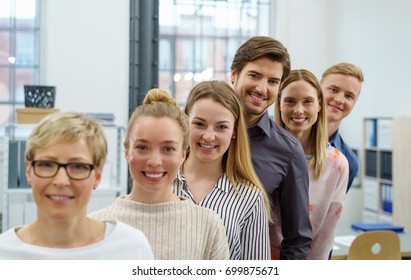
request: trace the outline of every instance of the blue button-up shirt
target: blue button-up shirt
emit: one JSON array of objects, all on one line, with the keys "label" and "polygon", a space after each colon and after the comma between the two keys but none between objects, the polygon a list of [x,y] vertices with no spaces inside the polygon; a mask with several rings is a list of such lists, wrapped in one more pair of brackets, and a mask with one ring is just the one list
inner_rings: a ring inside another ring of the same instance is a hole
[{"label": "blue button-up shirt", "polygon": [[357,157],[350,147],[343,140],[343,139],[337,130],[330,138],[329,140],[330,144],[344,154],[348,161],[349,165],[349,177],[347,189],[347,193],[350,188],[354,179],[358,172],[358,161]]}]

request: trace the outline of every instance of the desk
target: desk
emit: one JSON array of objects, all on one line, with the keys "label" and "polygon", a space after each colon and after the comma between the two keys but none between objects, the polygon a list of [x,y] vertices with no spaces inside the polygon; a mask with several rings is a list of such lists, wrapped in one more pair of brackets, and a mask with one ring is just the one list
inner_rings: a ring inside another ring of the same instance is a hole
[{"label": "desk", "polygon": [[[349,248],[350,247],[346,245],[337,241],[342,237],[347,237],[348,241],[351,235],[353,237],[359,235],[363,231],[357,231],[351,228],[346,228],[344,229],[338,229],[337,231],[336,240],[334,244],[335,248],[333,250],[332,256],[332,260],[346,260]],[[400,244],[401,254],[402,258],[411,258],[411,233],[398,233],[400,240]]]}]

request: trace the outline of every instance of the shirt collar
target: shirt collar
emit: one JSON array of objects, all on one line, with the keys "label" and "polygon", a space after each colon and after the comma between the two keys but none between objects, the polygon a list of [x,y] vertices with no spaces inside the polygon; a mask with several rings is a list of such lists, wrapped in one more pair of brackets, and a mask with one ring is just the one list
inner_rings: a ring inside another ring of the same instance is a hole
[{"label": "shirt collar", "polygon": [[[229,192],[231,187],[231,183],[229,181],[227,175],[226,177],[226,173],[223,173],[223,174],[218,180],[216,184],[216,188],[224,192]],[[177,175],[177,179],[181,182],[183,186],[182,186],[184,190],[186,190],[188,189],[188,185],[185,176],[180,171]],[[223,184],[224,181],[227,181],[227,184]],[[225,176],[226,180],[222,180]]]},{"label": "shirt collar", "polygon": [[341,139],[339,135],[338,130],[330,137],[329,142],[333,147],[340,147],[341,145]]},{"label": "shirt collar", "polygon": [[248,130],[250,136],[253,136],[260,135],[262,131],[263,132],[269,137],[271,136],[270,131],[271,125],[271,121],[268,114],[268,111],[266,111],[257,123],[250,127]]}]

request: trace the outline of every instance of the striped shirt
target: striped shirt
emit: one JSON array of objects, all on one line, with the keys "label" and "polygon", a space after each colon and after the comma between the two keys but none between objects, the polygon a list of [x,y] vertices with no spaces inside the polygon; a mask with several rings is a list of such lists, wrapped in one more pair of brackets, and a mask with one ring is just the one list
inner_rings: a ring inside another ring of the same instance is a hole
[{"label": "striped shirt", "polygon": [[[255,260],[270,259],[268,221],[268,219],[263,199],[260,193],[256,187],[252,187],[250,183],[246,184],[238,183],[235,191],[227,176],[224,173],[212,190],[198,205],[214,210],[220,216],[225,226],[230,248],[230,259],[235,260]],[[177,195],[183,196],[189,198],[194,202],[193,196],[189,191],[185,177],[180,173],[174,183],[173,190]]]}]

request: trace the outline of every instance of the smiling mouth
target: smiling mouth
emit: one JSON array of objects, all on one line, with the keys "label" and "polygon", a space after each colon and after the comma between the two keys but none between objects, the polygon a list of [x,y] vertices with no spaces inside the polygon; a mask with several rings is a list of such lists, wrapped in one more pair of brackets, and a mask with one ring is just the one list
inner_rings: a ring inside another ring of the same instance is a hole
[{"label": "smiling mouth", "polygon": [[344,110],[338,106],[334,105],[328,104],[329,107],[335,110],[342,111]]},{"label": "smiling mouth", "polygon": [[48,195],[46,196],[52,200],[57,201],[59,201],[68,200],[74,198],[74,196],[58,195]]},{"label": "smiling mouth", "polygon": [[216,148],[216,145],[209,145],[200,143],[198,144],[201,148],[208,149],[212,149]]},{"label": "smiling mouth", "polygon": [[249,95],[251,98],[259,102],[262,102],[266,99],[261,97],[260,97],[252,92],[250,92]]},{"label": "smiling mouth", "polygon": [[149,173],[143,172],[143,174],[147,177],[151,179],[157,179],[162,177],[166,174],[165,172],[157,173]]},{"label": "smiling mouth", "polygon": [[304,122],[306,119],[307,118],[291,118],[292,121],[300,123]]}]

